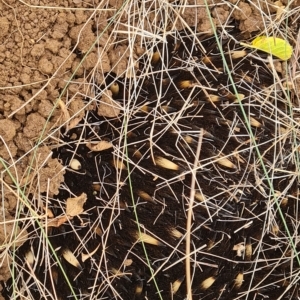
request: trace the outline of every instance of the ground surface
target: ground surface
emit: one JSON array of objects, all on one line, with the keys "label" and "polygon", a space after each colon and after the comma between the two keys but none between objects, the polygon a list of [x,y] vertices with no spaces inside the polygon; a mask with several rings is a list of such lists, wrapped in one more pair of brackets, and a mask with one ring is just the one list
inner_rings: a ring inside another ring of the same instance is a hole
[{"label": "ground surface", "polygon": [[[64,180],[64,168],[58,159],[51,158],[51,147],[58,135],[59,126],[72,128],[83,118],[85,111],[95,104],[82,101],[88,97],[93,98],[93,91],[87,83],[92,81],[99,86],[103,81],[103,74],[112,70],[118,75],[123,74],[127,68],[129,54],[126,30],[128,21],[126,11],[118,19],[118,26],[115,21],[109,25],[110,20],[121,6],[123,1],[98,1],[94,0],[78,1],[25,1],[1,0],[0,5],[0,134],[2,139],[0,143],[0,154],[6,165],[0,165],[2,202],[0,218],[0,244],[6,243],[11,247],[21,245],[28,237],[26,230],[14,230],[12,225],[2,224],[14,219],[21,198],[11,186],[16,186],[15,178],[21,187],[26,186],[23,193],[38,195],[47,192],[49,197],[57,195],[59,186]],[[221,1],[214,1],[210,8],[214,23],[218,26],[229,21],[250,37],[253,32],[264,29],[265,24],[260,10],[247,2],[232,0],[228,4],[237,3],[236,8]],[[190,26],[196,26],[198,32],[211,32],[211,26],[205,6],[197,9],[192,7],[182,10],[181,17]],[[6,256],[1,256],[0,281],[4,282],[10,278],[9,264],[11,260]],[[278,7],[257,1],[266,14],[276,14]],[[136,58],[146,51],[137,37],[133,53]],[[173,23],[175,29],[182,30],[183,21]],[[143,29],[152,32],[150,23],[145,23]],[[107,25],[108,29],[98,38]],[[199,6],[205,2],[196,0]],[[19,238],[12,237],[12,231]],[[154,9],[148,2],[149,10]],[[41,212],[46,209],[38,206]],[[294,7],[300,4],[293,2]]]}]

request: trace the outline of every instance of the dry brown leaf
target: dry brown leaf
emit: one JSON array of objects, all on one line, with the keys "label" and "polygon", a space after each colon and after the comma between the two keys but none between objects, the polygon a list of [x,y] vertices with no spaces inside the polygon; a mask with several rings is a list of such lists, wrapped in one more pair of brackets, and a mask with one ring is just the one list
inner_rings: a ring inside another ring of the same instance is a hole
[{"label": "dry brown leaf", "polygon": [[80,196],[73,198],[68,198],[66,202],[66,215],[60,216],[52,219],[48,219],[48,222],[46,223],[46,227],[59,227],[70,219],[71,219],[75,216],[77,216],[83,212],[84,211],[83,206],[87,199],[87,195],[83,192]]},{"label": "dry brown leaf", "polygon": [[53,219],[49,220],[48,221],[46,225],[46,227],[58,227],[62,225],[63,224],[68,221],[69,218],[68,217],[64,215],[64,216],[57,217]]},{"label": "dry brown leaf", "polygon": [[[60,99],[57,103],[61,110],[62,111],[61,116],[61,123],[63,123],[66,129],[66,132],[77,126],[84,116],[84,110],[80,113],[75,116],[71,116],[65,103]],[[78,99],[77,102],[79,102]],[[75,100],[74,102],[76,102]]]},{"label": "dry brown leaf", "polygon": [[47,207],[43,206],[44,211],[45,211],[48,218],[54,218],[54,215],[51,209],[49,208],[45,208]]},{"label": "dry brown leaf", "polygon": [[97,151],[95,152],[102,151],[103,151],[113,147],[113,144],[110,142],[106,141],[102,140],[104,141],[98,141],[100,142],[93,144],[95,143],[90,143],[90,142],[85,145],[92,151]]},{"label": "dry brown leaf", "polygon": [[87,195],[84,193],[83,192],[80,196],[73,198],[68,198],[66,202],[66,212],[67,216],[73,217],[78,215],[82,213],[84,211],[83,206],[87,199]]}]

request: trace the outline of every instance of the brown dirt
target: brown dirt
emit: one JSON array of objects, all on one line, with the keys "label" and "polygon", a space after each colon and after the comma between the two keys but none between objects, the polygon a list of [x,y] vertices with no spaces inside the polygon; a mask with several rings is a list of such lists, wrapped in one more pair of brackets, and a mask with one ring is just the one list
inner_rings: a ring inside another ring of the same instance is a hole
[{"label": "brown dirt", "polygon": [[[51,159],[51,149],[48,142],[51,133],[52,142],[58,134],[54,131],[64,122],[69,122],[68,126],[75,126],[85,114],[83,108],[88,109],[82,98],[93,96],[84,83],[89,74],[93,71],[95,82],[102,82],[104,72],[113,71],[118,75],[122,75],[127,68],[129,53],[126,41],[118,44],[115,48],[105,46],[111,32],[107,32],[95,43],[97,37],[96,33],[102,31],[108,23],[108,20],[124,1],[113,0],[107,1],[108,10],[96,13],[89,9],[97,6],[100,1],[91,0],[81,1],[28,1],[32,6],[13,0],[0,1],[0,137],[0,154],[6,165],[0,164],[0,169],[3,173],[1,186],[2,202],[0,222],[13,220],[21,198],[11,187],[15,185],[14,178],[25,188],[24,193],[38,195],[47,191],[50,197],[58,193],[58,189],[64,178],[64,168],[57,159]],[[214,6],[211,11],[215,25],[225,24],[229,17],[238,21],[240,30],[249,32],[262,30],[264,26],[261,14],[254,6],[240,0],[234,10],[225,4]],[[8,249],[21,245],[27,235],[26,229],[20,233],[20,228],[14,229],[9,225],[0,225],[0,245],[6,244],[5,249],[1,249],[1,262],[0,281],[6,281],[10,275],[9,268]],[[182,16],[188,25],[194,26],[196,21],[198,31],[210,31],[211,28],[206,9],[202,8],[186,8]],[[119,113],[107,109],[111,104],[108,96],[101,113],[111,116]],[[137,42],[135,52],[136,58],[144,51]],[[179,30],[183,28],[182,22],[175,22],[173,27]],[[189,0],[189,4],[204,4],[202,0],[193,1]],[[268,13],[275,13],[276,9],[270,5]],[[59,96],[63,102],[57,110]],[[81,65],[83,55],[88,53]],[[122,32],[117,36],[122,41]],[[126,14],[122,18],[126,23]],[[20,235],[16,240],[13,235]],[[81,10],[71,9],[75,7]],[[124,29],[120,25],[119,30]],[[67,86],[71,78],[72,82]],[[40,207],[41,213],[44,207]]]}]

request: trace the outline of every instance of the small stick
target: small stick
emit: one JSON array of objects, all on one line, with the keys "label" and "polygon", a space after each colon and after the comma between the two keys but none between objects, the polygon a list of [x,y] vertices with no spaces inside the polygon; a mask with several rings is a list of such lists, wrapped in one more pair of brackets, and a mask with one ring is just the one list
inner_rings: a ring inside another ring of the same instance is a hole
[{"label": "small stick", "polygon": [[197,149],[195,157],[194,164],[192,172],[191,187],[190,196],[190,200],[188,210],[187,220],[187,224],[186,229],[187,227],[186,236],[186,276],[187,296],[187,300],[192,300],[191,281],[190,255],[191,230],[192,216],[192,211],[195,195],[195,190],[196,172],[198,164],[200,154],[201,150],[203,134],[203,128],[201,128],[198,143]]}]

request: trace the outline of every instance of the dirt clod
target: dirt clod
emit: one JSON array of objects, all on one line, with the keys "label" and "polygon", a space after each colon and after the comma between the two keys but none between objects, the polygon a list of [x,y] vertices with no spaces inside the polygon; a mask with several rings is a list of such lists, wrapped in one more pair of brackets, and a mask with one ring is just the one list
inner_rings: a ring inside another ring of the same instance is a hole
[{"label": "dirt clod", "polygon": [[5,17],[1,17],[0,20],[0,27],[1,29],[0,34],[0,38],[1,38],[5,37],[8,33],[9,29],[9,23],[10,25],[9,20]]},{"label": "dirt clod", "polygon": [[4,120],[0,120],[0,135],[3,139],[6,142],[11,141],[16,134],[16,130],[14,122],[10,120],[6,119]]}]

